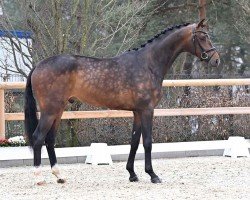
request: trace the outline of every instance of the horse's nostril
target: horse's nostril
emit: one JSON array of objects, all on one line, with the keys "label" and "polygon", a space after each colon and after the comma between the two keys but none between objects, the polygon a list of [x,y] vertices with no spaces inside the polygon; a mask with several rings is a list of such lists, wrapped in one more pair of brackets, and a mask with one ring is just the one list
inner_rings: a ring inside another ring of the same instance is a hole
[{"label": "horse's nostril", "polygon": [[215,62],[217,64],[219,64],[219,60],[217,58]]}]

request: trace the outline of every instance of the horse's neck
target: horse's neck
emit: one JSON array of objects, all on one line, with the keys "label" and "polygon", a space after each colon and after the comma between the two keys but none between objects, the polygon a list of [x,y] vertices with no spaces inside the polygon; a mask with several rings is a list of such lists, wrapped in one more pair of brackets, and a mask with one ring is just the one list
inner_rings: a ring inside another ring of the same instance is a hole
[{"label": "horse's neck", "polygon": [[181,29],[179,30],[178,30],[172,34],[166,37],[161,39],[161,40],[154,44],[150,50],[152,55],[151,60],[153,64],[152,68],[159,77],[159,79],[163,79],[165,75],[169,70],[171,67],[173,63],[180,53],[184,51],[184,44],[183,39],[184,35]]}]

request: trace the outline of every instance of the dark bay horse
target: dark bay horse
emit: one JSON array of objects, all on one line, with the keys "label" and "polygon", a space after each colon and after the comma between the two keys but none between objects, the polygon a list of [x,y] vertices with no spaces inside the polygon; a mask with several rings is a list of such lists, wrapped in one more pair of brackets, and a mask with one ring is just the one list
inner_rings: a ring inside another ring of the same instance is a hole
[{"label": "dark bay horse", "polygon": [[[115,57],[102,59],[75,55],[58,55],[42,60],[30,73],[27,80],[25,95],[25,127],[28,140],[34,151],[34,158],[35,174],[37,178],[37,184],[43,184],[44,180],[41,174],[41,147],[45,142],[46,145],[53,174],[58,178],[58,182],[62,183],[65,181],[61,176],[56,164],[57,162],[54,148],[55,140],[55,133],[58,127],[62,114],[67,103],[72,98],[76,98],[83,102],[112,109],[125,110],[133,111],[134,115],[134,120],[132,133],[131,148],[126,168],[130,174],[129,181],[139,181],[134,170],[134,161],[141,134],[143,137],[143,144],[145,152],[145,172],[149,174],[153,183],[160,183],[161,179],[154,172],[151,161],[152,137],[152,122],[154,109],[162,97],[162,93],[161,89],[164,76],[168,71],[174,61],[181,52],[189,52],[213,66],[218,66],[220,61],[219,56],[208,35],[206,25],[203,20],[196,24],[185,24],[171,27],[163,31],[138,49],[133,49]],[[36,113],[37,111],[35,97],[37,101],[41,112],[40,120],[38,120]]]}]

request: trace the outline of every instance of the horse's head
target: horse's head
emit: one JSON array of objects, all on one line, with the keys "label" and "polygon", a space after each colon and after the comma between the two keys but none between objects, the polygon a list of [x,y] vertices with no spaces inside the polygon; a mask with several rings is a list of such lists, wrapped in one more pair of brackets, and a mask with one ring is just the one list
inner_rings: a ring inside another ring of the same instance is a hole
[{"label": "horse's head", "polygon": [[216,67],[219,65],[220,61],[219,55],[216,49],[212,44],[212,43],[208,34],[208,28],[206,24],[205,22],[204,24],[205,19],[203,19],[197,24],[194,25],[196,26],[192,26],[192,34],[190,39],[191,41],[191,52],[199,58],[200,58],[201,61],[205,61],[211,65],[212,66]]}]

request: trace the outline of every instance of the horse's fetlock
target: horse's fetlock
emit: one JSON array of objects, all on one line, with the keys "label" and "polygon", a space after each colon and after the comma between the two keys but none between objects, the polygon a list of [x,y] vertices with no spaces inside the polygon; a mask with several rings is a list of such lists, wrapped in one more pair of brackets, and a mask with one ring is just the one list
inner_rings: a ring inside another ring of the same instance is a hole
[{"label": "horse's fetlock", "polygon": [[152,168],[147,168],[146,166],[145,171],[145,172],[149,174],[153,174],[154,173]]},{"label": "horse's fetlock", "polygon": [[133,166],[127,165],[126,168],[126,170],[130,172],[133,171],[134,171],[134,170]]}]

